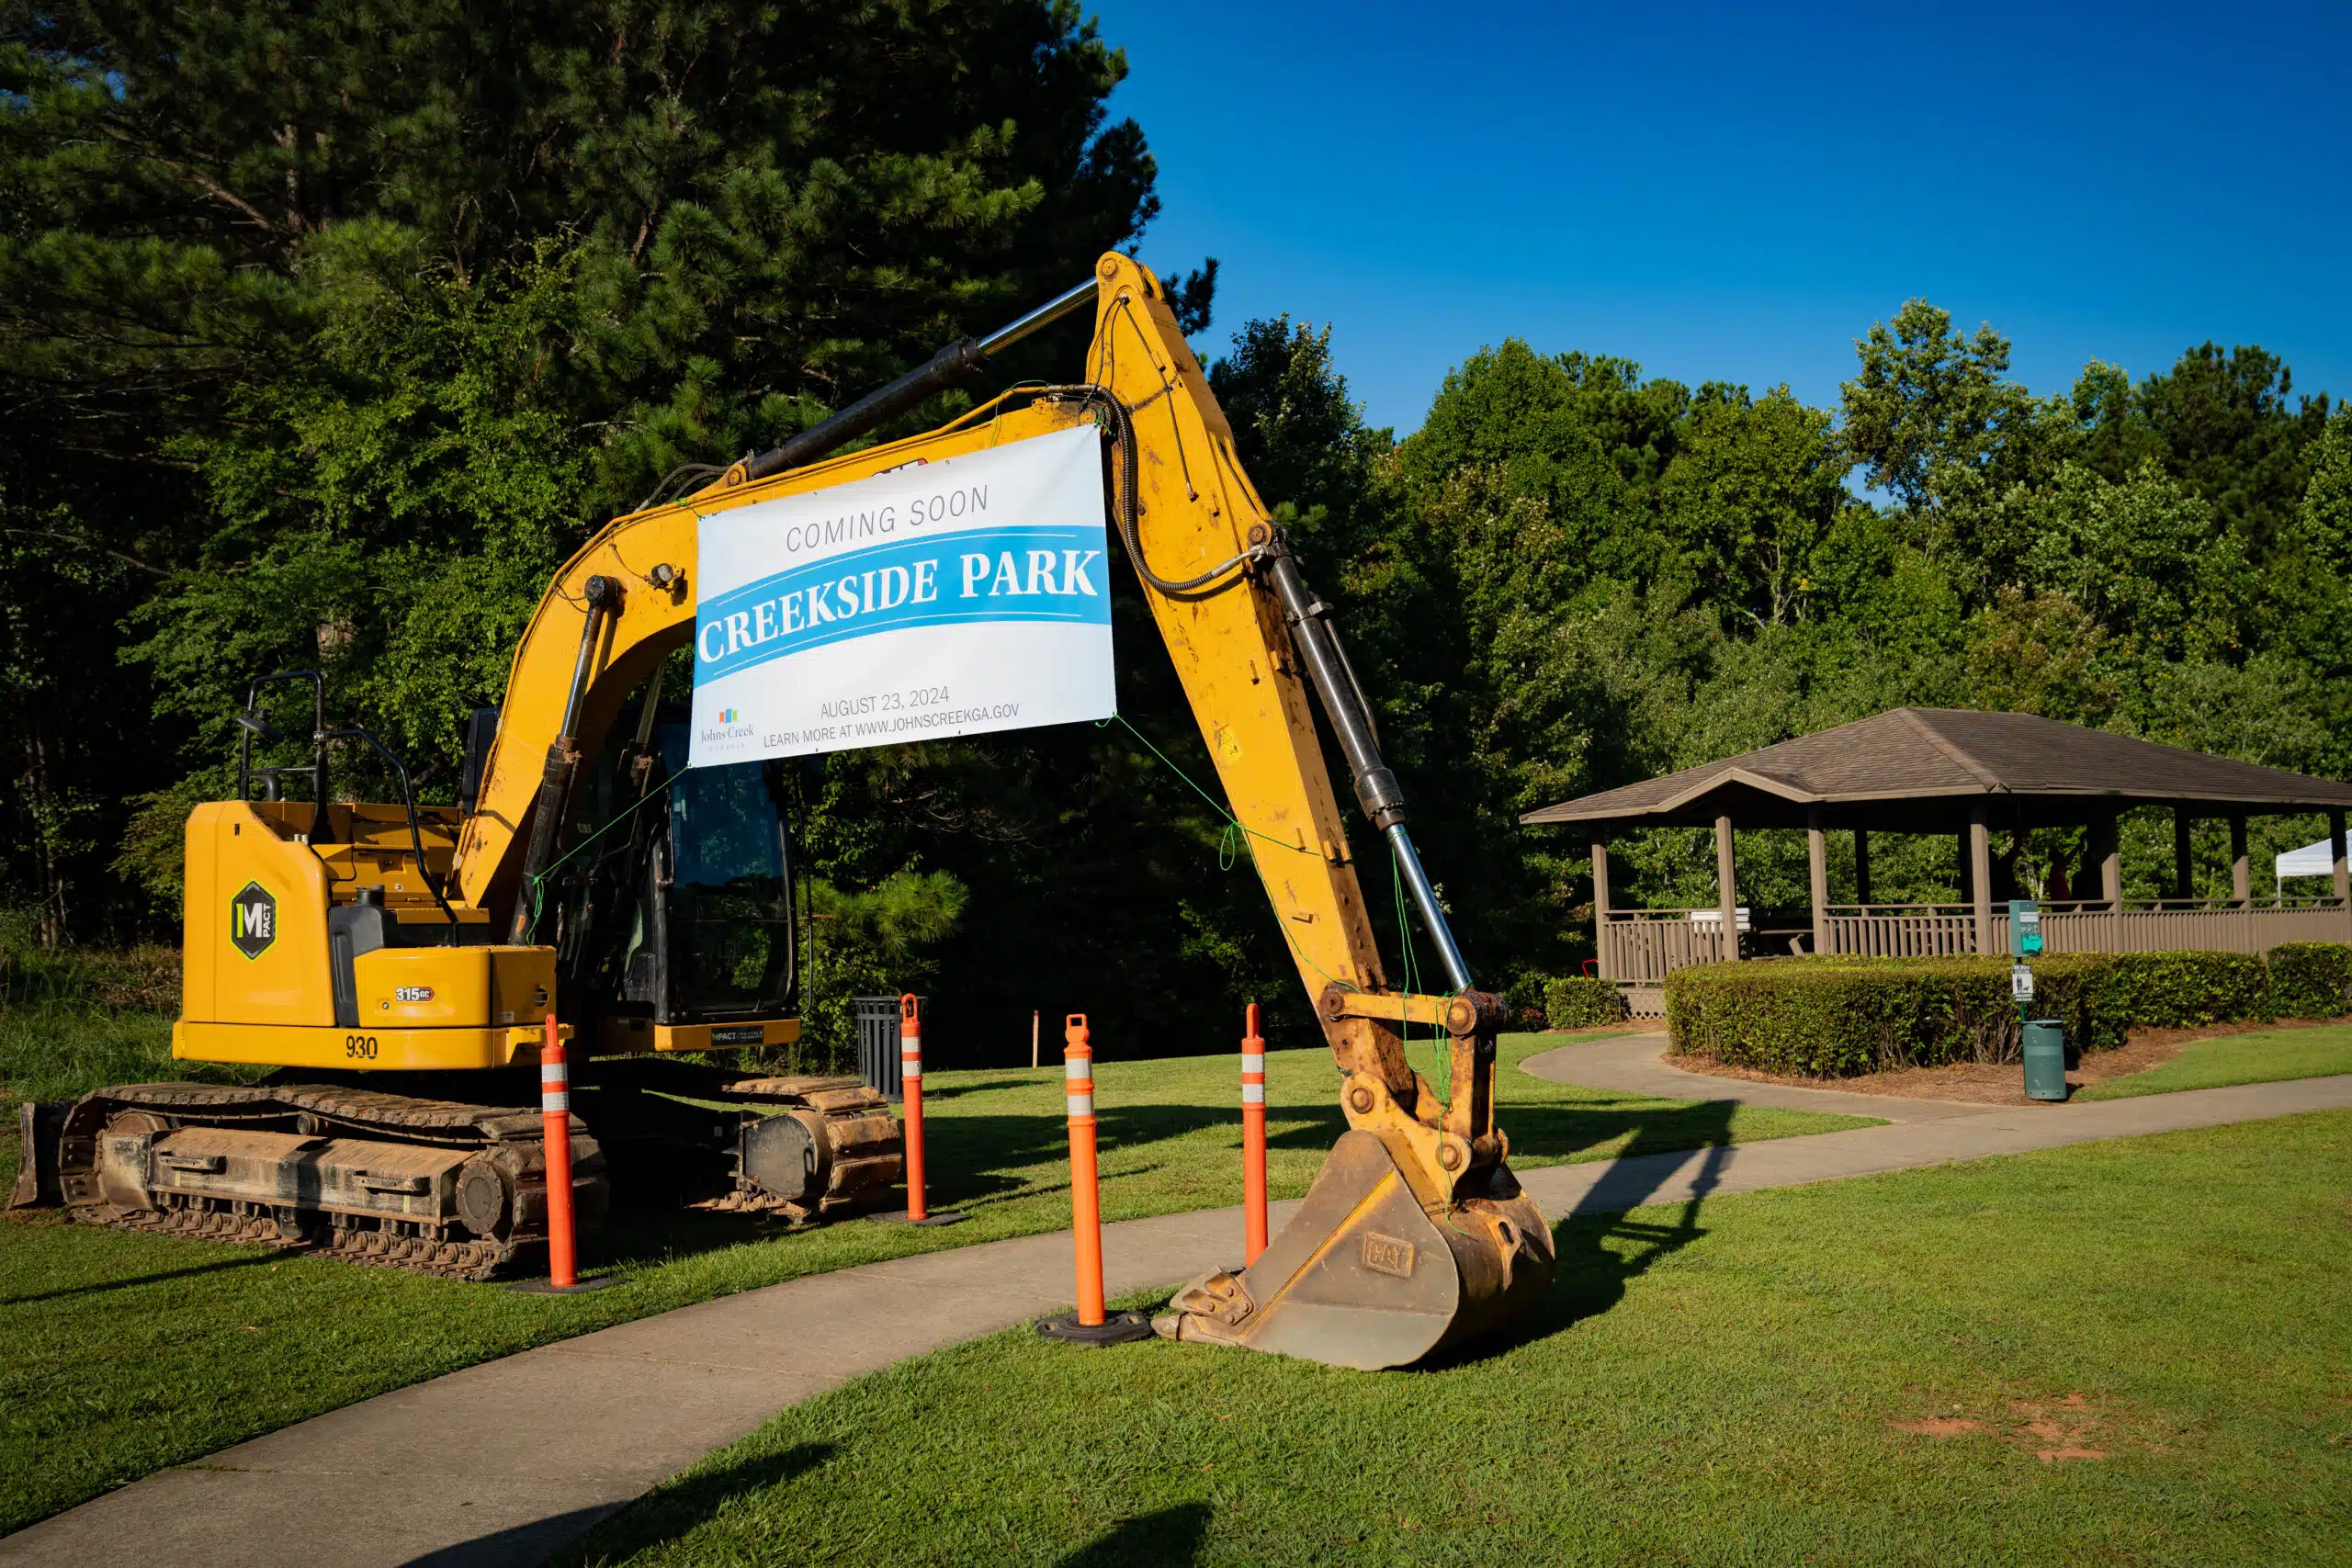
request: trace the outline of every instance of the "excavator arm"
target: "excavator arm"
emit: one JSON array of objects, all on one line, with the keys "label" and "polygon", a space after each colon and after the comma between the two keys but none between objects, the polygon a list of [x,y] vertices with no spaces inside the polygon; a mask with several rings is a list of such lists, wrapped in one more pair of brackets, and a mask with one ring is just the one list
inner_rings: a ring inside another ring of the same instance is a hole
[{"label": "excavator arm", "polygon": [[[1242,468],[1227,423],[1154,276],[1129,257],[1105,254],[1092,282],[987,341],[961,344],[774,452],[745,460],[692,496],[615,520],[564,565],[517,649],[496,740],[457,852],[457,888],[522,941],[536,922],[538,886],[565,837],[562,816],[587,750],[695,627],[698,524],[715,513],[1093,423],[1108,440],[1114,522],[1340,1071],[1349,1128],[1295,1219],[1250,1269],[1188,1286],[1160,1331],[1361,1366],[1400,1365],[1509,1315],[1543,1289],[1553,1265],[1548,1228],[1511,1177],[1492,1111],[1498,1004],[1475,988],[1410,840],[1402,793],[1379,755],[1374,727],[1331,619]],[[1065,310],[1091,303],[1096,325],[1083,381],[1009,394],[933,433],[843,456],[827,455]],[[1450,996],[1404,996],[1389,988],[1310,707],[1311,686],[1347,759],[1359,805],[1395,858],[1454,990]],[[1443,1034],[1450,1094],[1442,1100],[1406,1060],[1408,1030]]]}]

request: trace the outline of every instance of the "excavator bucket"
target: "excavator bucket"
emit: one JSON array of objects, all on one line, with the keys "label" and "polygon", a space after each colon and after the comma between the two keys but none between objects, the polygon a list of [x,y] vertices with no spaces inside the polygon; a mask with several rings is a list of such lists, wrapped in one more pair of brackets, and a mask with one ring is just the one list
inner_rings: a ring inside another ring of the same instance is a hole
[{"label": "excavator bucket", "polygon": [[1238,1346],[1368,1371],[1405,1366],[1482,1332],[1521,1311],[1545,1292],[1555,1266],[1551,1234],[1544,1217],[1499,1163],[1463,1183],[1478,1194],[1431,1204],[1421,1201],[1397,1156],[1379,1134],[1359,1129],[1342,1134],[1291,1221],[1253,1264],[1238,1274],[1214,1272],[1180,1291],[1153,1326],[1163,1338]]}]

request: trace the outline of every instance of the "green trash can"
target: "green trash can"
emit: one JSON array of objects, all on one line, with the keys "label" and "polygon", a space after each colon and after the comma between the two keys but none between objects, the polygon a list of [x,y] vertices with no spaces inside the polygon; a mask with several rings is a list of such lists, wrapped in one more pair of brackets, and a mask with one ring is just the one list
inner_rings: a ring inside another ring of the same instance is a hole
[{"label": "green trash can", "polygon": [[2030,1020],[2022,1025],[2022,1047],[2025,1088],[2029,1100],[2064,1101],[2068,1096],[2065,1070],[2064,1032],[2061,1020]]}]

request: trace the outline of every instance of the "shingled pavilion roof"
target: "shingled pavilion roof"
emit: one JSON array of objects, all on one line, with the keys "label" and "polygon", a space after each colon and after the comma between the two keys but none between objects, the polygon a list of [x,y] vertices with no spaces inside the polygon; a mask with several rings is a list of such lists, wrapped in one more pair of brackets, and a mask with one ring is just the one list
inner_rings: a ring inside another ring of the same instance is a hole
[{"label": "shingled pavilion roof", "polygon": [[1525,813],[1521,824],[1581,823],[1602,832],[1615,828],[1707,826],[1728,815],[1742,828],[1852,827],[1922,832],[1981,807],[1996,823],[2031,826],[2080,824],[2095,814],[2143,805],[2169,805],[2206,818],[2352,808],[2352,784],[2233,761],[2023,714],[1905,707],[1736,756]]}]

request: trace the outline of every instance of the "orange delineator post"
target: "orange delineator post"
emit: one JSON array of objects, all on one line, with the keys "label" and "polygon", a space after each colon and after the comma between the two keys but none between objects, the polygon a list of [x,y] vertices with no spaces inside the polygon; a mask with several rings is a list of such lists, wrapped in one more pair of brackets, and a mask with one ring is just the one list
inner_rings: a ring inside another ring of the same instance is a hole
[{"label": "orange delineator post", "polygon": [[577,1284],[571,1144],[568,1062],[556,1015],[552,1010],[547,1015],[541,1058],[542,1086],[543,1151],[548,1220],[549,1285],[560,1291]]},{"label": "orange delineator post", "polygon": [[1086,1015],[1070,1013],[1066,1020],[1065,1070],[1076,1268],[1077,1321],[1083,1327],[1103,1325],[1105,1315],[1091,1051]]},{"label": "orange delineator post", "polygon": [[922,1100],[922,1043],[917,996],[908,993],[901,996],[901,1056],[906,1184],[908,1191],[907,1218],[910,1223],[927,1220]]},{"label": "orange delineator post", "polygon": [[1253,1001],[1247,1006],[1245,1035],[1242,1044],[1242,1108],[1244,1180],[1245,1267],[1254,1263],[1268,1245],[1267,1140],[1264,1066],[1264,1042],[1261,1035],[1260,1007]]}]

